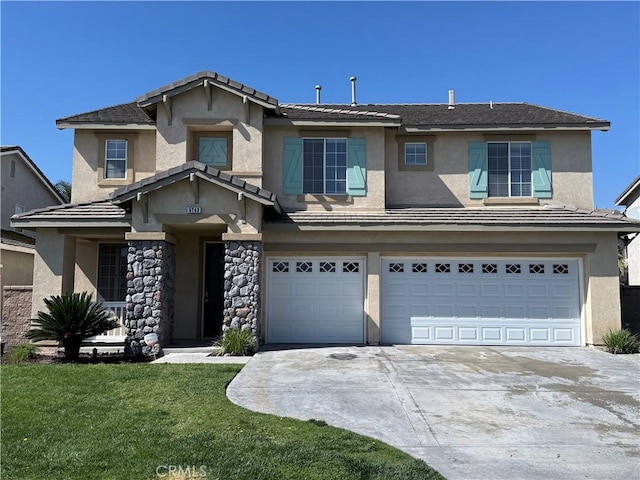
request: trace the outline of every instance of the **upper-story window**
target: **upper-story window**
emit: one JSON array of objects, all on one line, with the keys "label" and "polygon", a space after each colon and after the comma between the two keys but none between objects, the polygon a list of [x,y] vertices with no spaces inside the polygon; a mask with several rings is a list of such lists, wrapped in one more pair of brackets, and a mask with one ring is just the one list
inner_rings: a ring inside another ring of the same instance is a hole
[{"label": "upper-story window", "polygon": [[405,165],[427,165],[427,144],[424,142],[406,142],[404,145],[404,161]]},{"label": "upper-story window", "polygon": [[347,193],[347,140],[338,138],[305,138],[303,142],[303,194],[336,194],[343,195]]},{"label": "upper-story window", "polygon": [[323,136],[313,137],[309,136],[305,137],[284,137],[283,166],[283,194],[288,195],[336,195],[363,196],[367,195],[366,142],[365,138],[328,138]]},{"label": "upper-story window", "polygon": [[25,208],[23,205],[15,204],[15,214],[19,214],[24,213],[26,209]]},{"label": "upper-story window", "polygon": [[10,176],[11,178],[15,178],[16,168],[16,164],[15,160],[11,160],[10,167]]},{"label": "upper-story window", "polygon": [[488,159],[488,197],[532,197],[532,173],[531,142],[505,142],[497,143],[489,142],[487,151]]},{"label": "upper-story window", "polygon": [[105,157],[104,178],[115,178],[122,179],[126,178],[127,168],[127,140],[121,139],[108,139],[105,143]]},{"label": "upper-story window", "polygon": [[215,131],[213,132],[194,132],[193,140],[195,159],[201,163],[221,169],[231,169],[232,161],[232,132]]}]

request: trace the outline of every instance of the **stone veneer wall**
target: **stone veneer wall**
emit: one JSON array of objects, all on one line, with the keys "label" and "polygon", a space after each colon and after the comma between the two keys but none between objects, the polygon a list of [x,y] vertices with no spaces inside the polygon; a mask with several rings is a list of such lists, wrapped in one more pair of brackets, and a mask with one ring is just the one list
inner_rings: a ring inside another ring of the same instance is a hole
[{"label": "stone veneer wall", "polygon": [[32,290],[32,286],[4,286],[3,290],[2,317],[0,332],[6,353],[18,344],[31,342],[24,335],[30,330],[31,320]]},{"label": "stone veneer wall", "polygon": [[224,299],[223,322],[223,332],[231,328],[240,328],[244,330],[250,329],[258,342],[259,336],[260,292],[260,268],[262,256],[262,243],[250,241],[227,241],[225,246]]},{"label": "stone veneer wall", "polygon": [[175,257],[175,250],[173,245],[164,241],[128,241],[127,274],[127,301],[125,352],[130,355],[151,355],[153,350],[145,344],[143,337],[148,333],[157,333],[161,346],[169,344],[172,339],[173,328]]}]

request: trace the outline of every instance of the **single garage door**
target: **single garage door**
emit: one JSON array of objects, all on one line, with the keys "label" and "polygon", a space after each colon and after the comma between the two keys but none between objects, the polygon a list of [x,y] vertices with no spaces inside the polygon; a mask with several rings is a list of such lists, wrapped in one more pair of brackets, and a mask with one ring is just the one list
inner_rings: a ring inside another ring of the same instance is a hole
[{"label": "single garage door", "polygon": [[364,343],[364,260],[360,258],[326,257],[304,257],[282,258],[270,257],[267,264],[266,342],[271,343]]},{"label": "single garage door", "polygon": [[437,258],[384,258],[382,262],[381,334],[383,343],[414,344],[516,345],[569,346],[581,346],[581,313],[579,263],[577,259],[459,259]]}]

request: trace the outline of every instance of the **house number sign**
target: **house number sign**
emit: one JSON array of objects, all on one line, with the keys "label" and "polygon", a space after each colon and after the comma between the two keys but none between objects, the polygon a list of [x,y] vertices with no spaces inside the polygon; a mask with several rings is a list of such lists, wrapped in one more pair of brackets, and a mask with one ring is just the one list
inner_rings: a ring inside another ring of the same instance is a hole
[{"label": "house number sign", "polygon": [[189,214],[201,214],[201,206],[197,205],[186,206],[186,213]]}]

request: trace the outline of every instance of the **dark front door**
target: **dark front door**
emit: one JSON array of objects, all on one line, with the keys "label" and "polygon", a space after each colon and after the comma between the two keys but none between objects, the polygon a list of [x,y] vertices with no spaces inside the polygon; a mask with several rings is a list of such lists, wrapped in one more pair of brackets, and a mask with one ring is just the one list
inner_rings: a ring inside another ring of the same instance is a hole
[{"label": "dark front door", "polygon": [[222,330],[224,285],[224,244],[214,243],[205,243],[205,250],[204,273],[204,291],[203,300],[204,304],[203,313],[203,321],[202,338],[208,338],[215,337],[221,334]]}]

